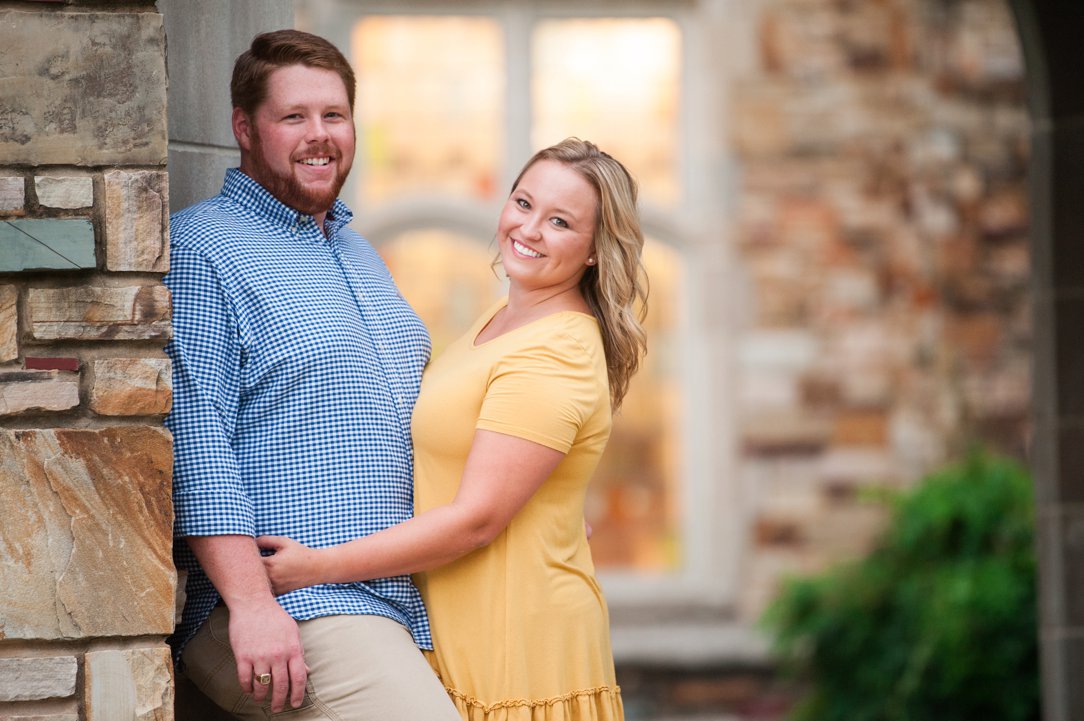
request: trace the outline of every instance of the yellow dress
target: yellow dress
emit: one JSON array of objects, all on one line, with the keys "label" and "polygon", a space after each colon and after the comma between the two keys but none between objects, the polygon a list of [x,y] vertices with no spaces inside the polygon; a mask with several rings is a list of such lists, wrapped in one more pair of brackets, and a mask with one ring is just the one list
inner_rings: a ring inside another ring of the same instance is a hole
[{"label": "yellow dress", "polygon": [[503,300],[482,316],[464,337],[452,345],[426,369],[413,418],[415,453],[415,508],[418,513],[453,500],[476,428],[527,439],[567,453],[554,472],[491,544],[437,570],[415,575],[430,616],[435,650],[427,655],[465,720],[475,721],[620,721],[624,715],[614,672],[607,607],[595,575],[585,531],[583,511],[586,489],[608,438],[611,420],[604,351],[597,323],[590,315],[569,311],[556,313],[475,346],[476,335],[504,304]]}]

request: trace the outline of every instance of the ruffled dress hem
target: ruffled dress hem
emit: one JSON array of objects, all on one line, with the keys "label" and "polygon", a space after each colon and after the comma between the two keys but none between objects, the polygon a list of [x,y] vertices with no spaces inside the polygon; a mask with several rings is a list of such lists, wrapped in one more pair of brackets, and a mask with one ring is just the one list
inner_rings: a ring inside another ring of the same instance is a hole
[{"label": "ruffled dress hem", "polygon": [[624,717],[620,689],[616,686],[601,686],[594,688],[576,691],[561,696],[538,700],[522,699],[511,699],[488,704],[454,689],[445,688],[464,721],[622,721]]}]

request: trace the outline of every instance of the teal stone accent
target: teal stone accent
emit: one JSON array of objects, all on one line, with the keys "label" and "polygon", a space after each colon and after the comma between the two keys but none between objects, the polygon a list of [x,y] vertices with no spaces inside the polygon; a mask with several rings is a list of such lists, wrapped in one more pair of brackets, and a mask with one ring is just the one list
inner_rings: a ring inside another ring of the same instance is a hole
[{"label": "teal stone accent", "polygon": [[96,267],[94,229],[90,219],[14,219],[0,221],[0,272],[12,272],[47,269],[51,270],[70,269],[92,269]]}]

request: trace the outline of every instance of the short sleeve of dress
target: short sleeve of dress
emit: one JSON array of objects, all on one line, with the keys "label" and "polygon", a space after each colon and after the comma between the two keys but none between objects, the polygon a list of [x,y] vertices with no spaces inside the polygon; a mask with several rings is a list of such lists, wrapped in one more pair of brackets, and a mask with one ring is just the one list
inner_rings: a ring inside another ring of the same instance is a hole
[{"label": "short sleeve of dress", "polygon": [[603,403],[608,403],[606,377],[599,378],[599,364],[595,361],[602,352],[600,339],[581,338],[577,335],[562,332],[535,338],[518,349],[504,355],[494,367],[476,427],[529,440],[565,453],[569,451],[589,416]]}]

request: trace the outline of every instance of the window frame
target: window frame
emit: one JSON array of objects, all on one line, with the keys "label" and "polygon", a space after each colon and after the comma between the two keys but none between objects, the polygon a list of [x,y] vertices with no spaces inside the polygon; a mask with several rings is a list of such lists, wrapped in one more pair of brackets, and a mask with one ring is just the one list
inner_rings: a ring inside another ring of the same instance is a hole
[{"label": "window frame", "polygon": [[[350,48],[350,30],[361,18],[374,15],[438,15],[487,16],[499,21],[506,35],[507,87],[524,89],[505,98],[505,141],[497,197],[491,202],[415,195],[358,212],[357,228],[377,247],[406,230],[439,227],[483,239],[491,239],[504,194],[523,160],[531,155],[530,29],[539,20],[616,17],[665,17],[677,23],[682,39],[682,88],[677,132],[680,197],[672,207],[656,207],[644,201],[641,211],[645,234],[674,248],[684,260],[685,292],[681,322],[684,426],[681,541],[683,565],[672,573],[650,575],[629,571],[598,570],[613,618],[615,655],[625,661],[689,660],[690,654],[706,661],[761,656],[763,649],[738,618],[741,601],[742,560],[748,536],[737,461],[733,345],[743,286],[732,262],[729,223],[736,170],[725,141],[729,131],[722,73],[738,72],[717,63],[719,34],[738,38],[742,31],[740,0],[596,2],[456,2],[453,7],[440,0],[295,0],[299,26],[327,37],[341,48]],[[365,161],[359,156],[343,197],[354,199]]]}]

